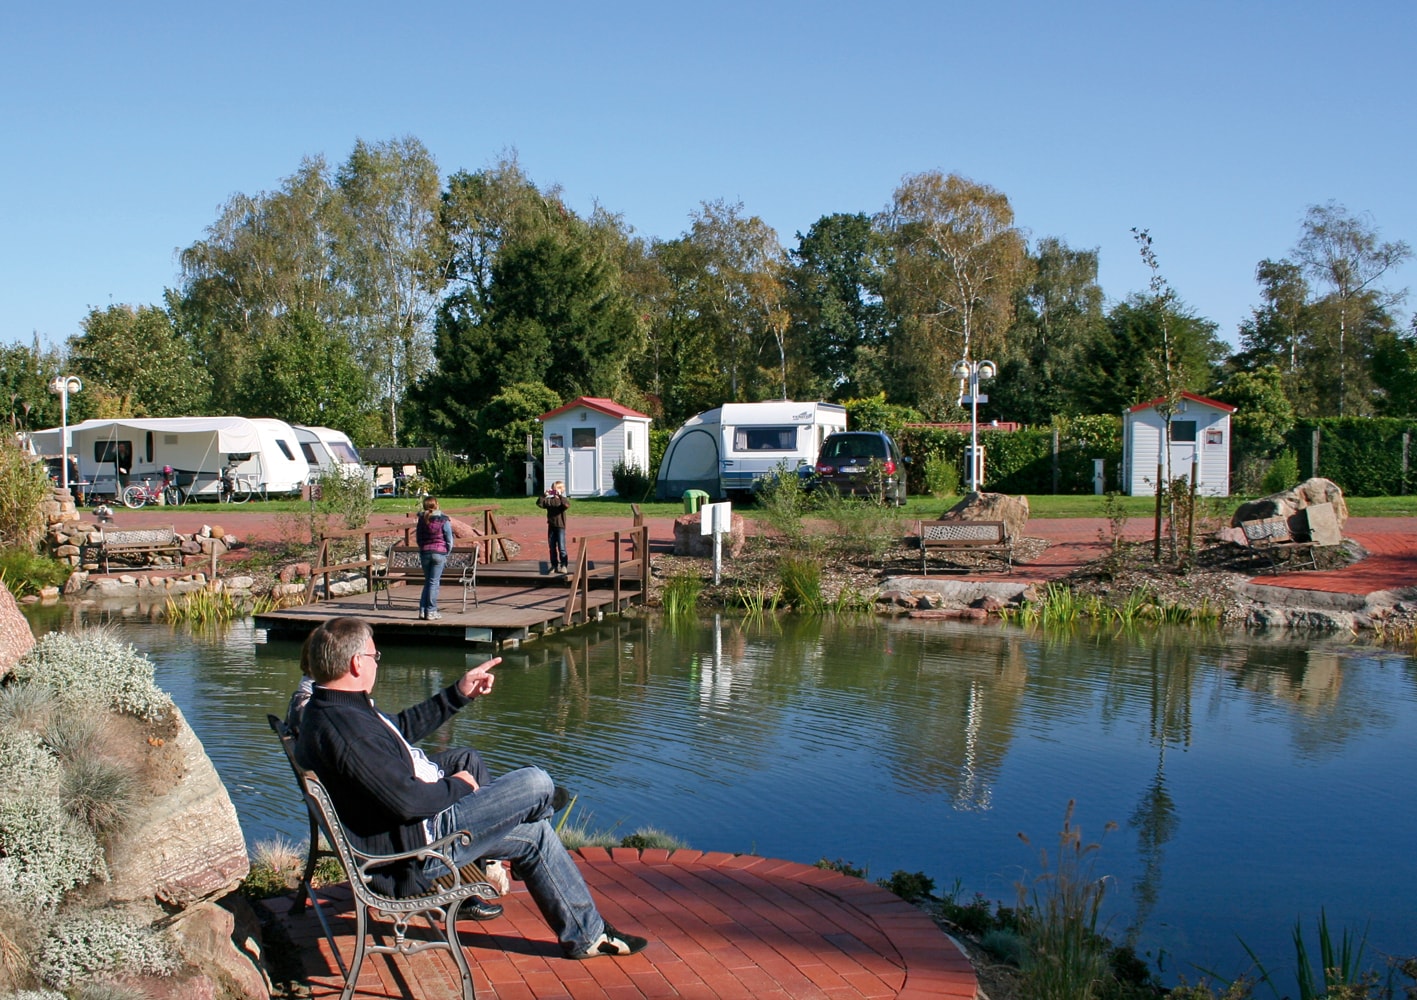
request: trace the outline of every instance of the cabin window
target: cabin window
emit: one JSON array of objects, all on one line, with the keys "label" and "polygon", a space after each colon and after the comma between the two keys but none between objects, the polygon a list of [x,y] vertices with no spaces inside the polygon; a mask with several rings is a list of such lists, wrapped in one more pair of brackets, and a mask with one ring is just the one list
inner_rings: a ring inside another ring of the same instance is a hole
[{"label": "cabin window", "polygon": [[797,430],[796,425],[784,427],[739,427],[734,430],[734,450],[739,452],[750,451],[779,451],[788,452],[796,450]]},{"label": "cabin window", "polygon": [[594,427],[572,427],[571,432],[571,448],[594,448],[596,443],[596,433]]},{"label": "cabin window", "polygon": [[550,434],[547,440],[547,447],[555,449],[560,449],[564,448],[564,439],[562,434]]},{"label": "cabin window", "polygon": [[300,445],[303,455],[308,464],[312,466],[319,466],[319,462],[310,443],[301,441]]},{"label": "cabin window", "polygon": [[1220,445],[1224,443],[1224,438],[1223,431],[1218,428],[1211,428],[1206,431],[1205,443],[1208,445]]},{"label": "cabin window", "polygon": [[293,461],[294,457],[293,452],[285,441],[281,439],[276,439],[276,443],[283,455],[289,460]]},{"label": "cabin window", "polygon": [[1194,443],[1197,439],[1197,422],[1193,420],[1172,420],[1171,425],[1171,442],[1176,443]]},{"label": "cabin window", "polygon": [[626,451],[633,454],[634,448],[633,431],[627,428],[626,431]]}]

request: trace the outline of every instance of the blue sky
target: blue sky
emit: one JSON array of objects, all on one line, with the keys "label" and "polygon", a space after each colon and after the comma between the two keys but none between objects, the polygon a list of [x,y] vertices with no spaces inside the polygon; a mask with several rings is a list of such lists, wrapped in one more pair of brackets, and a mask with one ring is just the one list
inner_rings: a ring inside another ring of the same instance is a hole
[{"label": "blue sky", "polygon": [[[178,278],[174,252],[200,239],[230,195],[276,189],[307,154],[340,164],[359,138],[374,142],[411,134],[428,146],[442,173],[483,168],[512,148],[537,184],[561,186],[571,207],[587,214],[597,201],[646,236],[677,237],[702,201],[724,198],[765,219],[788,247],[822,214],[884,209],[903,175],[929,170],[958,173],[1004,191],[1031,240],[1051,235],[1101,252],[1101,281],[1110,304],[1148,283],[1129,228],[1149,228],[1164,276],[1194,310],[1217,323],[1227,340],[1258,301],[1254,264],[1292,250],[1307,206],[1332,200],[1371,217],[1385,239],[1417,244],[1417,117],[1412,66],[1417,7],[1411,0],[1349,4],[1331,2],[1099,3],[738,3],[385,3],[17,4],[0,21],[0,342],[64,342],[92,306],[157,303]],[[1417,286],[1417,265],[1407,264],[1387,286]]]}]

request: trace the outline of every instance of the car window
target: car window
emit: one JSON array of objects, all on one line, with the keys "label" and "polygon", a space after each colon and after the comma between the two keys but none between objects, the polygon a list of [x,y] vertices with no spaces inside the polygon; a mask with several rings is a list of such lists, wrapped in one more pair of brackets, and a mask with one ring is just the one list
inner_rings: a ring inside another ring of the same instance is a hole
[{"label": "car window", "polygon": [[886,448],[883,440],[875,436],[862,436],[858,437],[838,438],[828,439],[822,452],[826,458],[872,457],[877,458],[886,458]]}]

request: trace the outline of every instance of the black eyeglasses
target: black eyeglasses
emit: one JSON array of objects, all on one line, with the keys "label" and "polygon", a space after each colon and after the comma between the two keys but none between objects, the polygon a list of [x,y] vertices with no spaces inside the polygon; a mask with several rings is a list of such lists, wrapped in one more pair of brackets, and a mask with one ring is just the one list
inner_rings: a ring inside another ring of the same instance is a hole
[{"label": "black eyeglasses", "polygon": [[371,653],[363,652],[359,655],[370,657],[376,662],[379,662],[381,658],[381,652],[376,650],[377,651]]}]

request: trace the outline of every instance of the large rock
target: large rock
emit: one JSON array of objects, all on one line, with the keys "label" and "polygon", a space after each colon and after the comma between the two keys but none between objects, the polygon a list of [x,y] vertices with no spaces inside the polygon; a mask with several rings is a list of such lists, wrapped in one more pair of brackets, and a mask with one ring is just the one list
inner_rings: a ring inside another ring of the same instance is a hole
[{"label": "large rock", "polygon": [[[673,555],[711,558],[713,554],[713,536],[702,534],[700,513],[680,515],[675,519]],[[733,559],[740,555],[746,542],[745,529],[743,519],[736,512],[731,515],[730,531],[723,536],[722,555]]]},{"label": "large rock", "polygon": [[[484,537],[482,531],[465,521],[450,516],[449,520],[452,527],[455,541],[472,541],[479,540]],[[502,561],[502,546],[505,546],[506,560],[516,559],[521,550],[520,544],[512,539],[505,539],[500,543],[492,547],[492,561]]]},{"label": "large rock", "polygon": [[1341,488],[1330,480],[1316,476],[1291,489],[1241,504],[1232,516],[1231,527],[1238,527],[1242,522],[1277,517],[1288,519],[1306,508],[1326,503],[1331,504],[1340,533],[1349,515]]},{"label": "large rock", "polygon": [[1022,538],[1030,515],[1027,497],[993,493],[971,493],[967,494],[957,503],[941,516],[945,520],[1001,521],[1006,525],[1010,538]]},{"label": "large rock", "polygon": [[176,708],[176,732],[162,744],[162,764],[167,780],[154,788],[152,798],[133,811],[133,818],[110,853],[110,882],[106,892],[114,900],[156,899],[167,907],[179,908],[232,891],[250,870],[243,836],[233,804],[203,746]]},{"label": "large rock", "polygon": [[0,678],[6,676],[14,667],[18,660],[34,646],[35,639],[27,620],[20,611],[13,596],[4,584],[0,581]]}]

